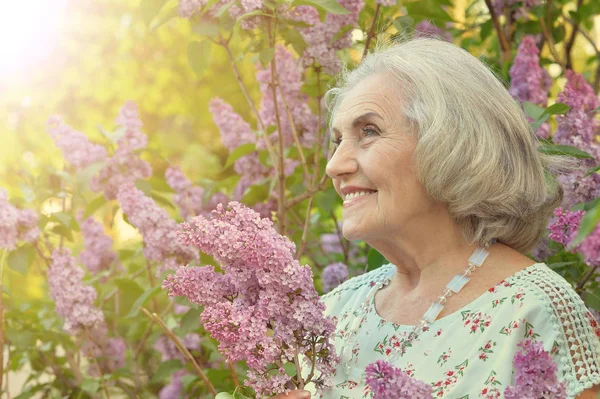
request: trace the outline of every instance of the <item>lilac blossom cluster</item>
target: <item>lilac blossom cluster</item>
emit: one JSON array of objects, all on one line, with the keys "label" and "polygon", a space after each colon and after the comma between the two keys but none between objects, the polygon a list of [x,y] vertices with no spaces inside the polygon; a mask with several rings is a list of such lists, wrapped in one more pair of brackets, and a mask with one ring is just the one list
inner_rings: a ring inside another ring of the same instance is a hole
[{"label": "lilac blossom cluster", "polygon": [[382,360],[378,360],[368,365],[365,369],[367,389],[372,393],[374,399],[432,399],[432,390],[431,386],[422,381],[413,378],[398,368],[393,367],[390,363]]},{"label": "lilac blossom cluster", "polygon": [[[79,260],[92,274],[96,274],[102,271],[110,269],[110,267],[115,261],[118,262],[118,258],[116,253],[112,249],[113,240],[105,234],[103,225],[98,222],[91,216],[80,222],[80,227],[83,237],[85,245],[85,249],[79,255]],[[78,215],[80,220],[82,215]]]},{"label": "lilac blossom cluster", "polygon": [[88,139],[86,135],[81,132],[76,131],[69,126],[63,123],[59,117],[54,116],[49,118],[47,125],[47,131],[56,144],[61,150],[65,159],[70,163],[77,168],[84,168],[94,163],[104,161],[107,157],[107,153],[104,147],[101,145],[93,143]]},{"label": "lilac blossom cluster", "polygon": [[0,248],[10,250],[15,250],[18,241],[33,242],[38,238],[41,232],[38,226],[38,215],[32,210],[28,209],[22,210],[17,208],[10,203],[8,199],[8,192],[4,189],[0,189]]},{"label": "lilac blossom cluster", "polygon": [[95,192],[103,191],[106,198],[109,200],[115,199],[120,186],[126,183],[132,183],[139,179],[144,179],[148,178],[153,174],[149,163],[139,158],[136,152],[141,149],[147,147],[147,136],[141,131],[142,123],[139,118],[137,105],[129,100],[120,110],[115,122],[124,131],[117,141],[117,148],[113,156],[106,160],[103,167],[97,175],[93,176],[90,182],[90,188]]},{"label": "lilac blossom cluster", "polygon": [[428,37],[441,38],[446,41],[452,43],[453,39],[452,35],[447,31],[437,27],[434,23],[428,20],[423,20],[415,25],[414,31],[416,36],[421,37]]},{"label": "lilac blossom cluster", "polygon": [[340,262],[336,262],[325,267],[322,273],[321,277],[323,285],[324,292],[328,292],[349,278],[349,271],[347,265]]},{"label": "lilac blossom cluster", "polygon": [[597,226],[577,247],[572,247],[571,243],[577,235],[580,225],[582,219],[586,212],[581,210],[574,212],[557,208],[554,212],[554,217],[549,224],[548,228],[550,231],[549,238],[562,244],[573,252],[579,252],[583,255],[585,263],[589,265],[600,265],[600,226]]},{"label": "lilac blossom cluster", "polygon": [[540,0],[496,0],[492,3],[496,14],[500,15],[505,13],[510,12],[514,13],[514,19],[525,19],[530,9],[540,4]]},{"label": "lilac blossom cluster", "polygon": [[162,388],[158,394],[159,399],[187,399],[189,395],[183,394],[183,386],[182,377],[188,373],[184,370],[179,370],[172,374],[170,383]]},{"label": "lilac blossom cluster", "polygon": [[[274,60],[276,64],[279,83],[276,92],[278,110],[282,132],[284,146],[289,146],[293,144],[292,124],[294,125],[301,144],[306,147],[312,146],[315,141],[315,133],[318,127],[318,120],[308,105],[308,96],[301,92],[302,82],[302,70],[291,52],[281,45],[275,48]],[[272,87],[274,83],[271,71],[271,64],[264,67],[258,67],[256,76],[263,94],[260,107],[260,116],[264,126],[278,126],[277,122]],[[288,116],[287,108],[291,115],[291,121]],[[276,136],[277,132],[272,134]]]},{"label": "lilac blossom cluster", "polygon": [[179,227],[175,221],[169,217],[168,213],[140,190],[131,183],[121,185],[116,196],[130,224],[138,229],[144,240],[144,254],[147,260],[159,263],[157,275],[161,275],[164,270],[176,269],[180,265],[199,259],[198,252],[193,248],[181,244],[177,239]]},{"label": "lilac blossom cluster", "polygon": [[521,350],[516,353],[514,358],[515,380],[515,384],[511,386],[506,387],[504,394],[506,399],[540,398],[555,399],[563,399],[567,398],[566,389],[563,383],[559,382],[556,375],[557,367],[549,353],[543,349],[543,343],[534,341],[528,339],[517,344]]},{"label": "lilac blossom cluster", "polygon": [[[71,255],[71,251],[66,248],[54,250],[52,257],[52,262],[48,270],[48,280],[50,296],[55,301],[57,314],[65,320],[63,328],[70,334],[75,335],[89,337],[83,349],[87,356],[94,356],[98,361],[102,372],[110,372],[124,365],[125,344],[121,338],[108,338],[103,312],[93,305],[97,295],[94,288],[83,284],[82,280],[84,273],[82,269],[76,266],[75,258]],[[90,371],[97,375],[98,371],[90,366]]]},{"label": "lilac blossom cluster", "polygon": [[[548,92],[552,85],[552,80],[548,72],[539,65],[539,50],[536,45],[533,36],[527,35],[523,39],[517,50],[517,54],[511,67],[509,72],[511,77],[511,85],[509,91],[512,96],[519,99],[522,102],[529,102],[537,105],[541,107],[546,107],[548,96]],[[550,128],[548,123],[543,123],[536,131],[537,136],[546,139],[550,136]]]},{"label": "lilac blossom cluster", "polygon": [[565,190],[563,206],[569,208],[580,202],[587,202],[600,196],[600,175],[593,173],[589,176],[585,176],[588,168],[600,163],[600,145],[595,137],[600,134],[600,121],[594,118],[593,110],[600,106],[600,102],[593,89],[585,80],[583,76],[569,69],[566,73],[567,82],[563,91],[558,94],[557,101],[567,105],[571,108],[566,115],[557,116],[558,127],[552,137],[554,143],[573,146],[589,153],[593,158],[582,161],[582,168],[567,174],[559,175],[558,180]]},{"label": "lilac blossom cluster", "polygon": [[261,218],[256,212],[236,202],[231,202],[226,209],[219,204],[211,219],[199,216],[183,224],[180,239],[184,244],[191,245],[212,256],[219,264],[224,273],[216,272],[213,266],[179,268],[175,274],[167,277],[163,284],[170,296],[186,296],[190,302],[204,306],[202,317],[205,329],[219,342],[219,350],[231,361],[245,360],[249,368],[247,384],[255,389],[259,397],[285,391],[289,378],[281,365],[294,362],[298,354],[311,353],[308,364],[314,366],[313,381],[319,389],[328,388],[338,360],[332,342],[335,326],[331,320],[323,316],[324,308],[313,285],[312,272],[309,266],[302,266],[294,259],[295,245],[286,238],[278,234],[270,220]]},{"label": "lilac blossom cluster", "polygon": [[[207,11],[210,16],[219,17],[219,12],[224,6],[228,6],[227,11],[232,18],[238,18],[242,15],[262,8],[263,2],[262,0],[241,0],[239,4],[231,0],[221,0],[213,3]],[[208,5],[209,1],[205,0],[180,0],[179,9],[178,9],[180,17],[185,18],[191,18],[199,11]],[[259,16],[250,16],[241,21],[241,27],[244,29],[251,29],[256,27],[261,19]]]},{"label": "lilac blossom cluster", "polygon": [[203,202],[204,190],[202,187],[196,186],[184,175],[180,168],[171,166],[165,172],[165,179],[167,183],[175,192],[173,196],[173,201],[179,209],[181,217],[186,220],[203,212]]},{"label": "lilac blossom cluster", "polygon": [[[358,23],[358,17],[360,12],[364,6],[364,0],[342,0],[338,3],[350,12],[344,15],[327,13],[325,21],[321,22],[317,11],[314,7],[302,6],[297,7],[289,13],[289,17],[294,20],[304,22],[312,26],[300,28],[299,31],[307,45],[307,47],[302,55],[302,62],[305,67],[317,65],[323,68],[324,72],[332,75],[340,71],[341,67],[341,63],[335,51],[352,47],[352,42],[351,29],[340,36],[339,35],[345,26],[356,27]],[[389,4],[392,0],[382,0]]]}]

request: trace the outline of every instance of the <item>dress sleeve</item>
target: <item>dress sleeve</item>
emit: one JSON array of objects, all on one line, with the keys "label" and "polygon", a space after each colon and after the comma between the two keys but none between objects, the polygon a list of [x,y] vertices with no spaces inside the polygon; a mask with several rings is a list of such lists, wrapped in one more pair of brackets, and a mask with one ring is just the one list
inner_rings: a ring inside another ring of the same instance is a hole
[{"label": "dress sleeve", "polygon": [[600,384],[600,329],[597,322],[582,300],[567,281],[555,272],[547,268],[535,270],[521,278],[528,280],[535,287],[536,295],[546,307],[551,323],[552,334],[555,338],[555,350],[558,362],[558,377],[565,382],[569,397],[575,397],[585,390]]}]

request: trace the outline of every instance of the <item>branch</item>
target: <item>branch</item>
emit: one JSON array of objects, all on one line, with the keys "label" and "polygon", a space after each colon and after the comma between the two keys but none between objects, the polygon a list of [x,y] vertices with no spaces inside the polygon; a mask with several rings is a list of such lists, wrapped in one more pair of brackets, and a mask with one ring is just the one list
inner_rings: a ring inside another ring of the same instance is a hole
[{"label": "branch", "polygon": [[361,62],[364,61],[368,53],[368,51],[371,40],[375,38],[375,27],[378,17],[381,6],[381,4],[377,4],[377,6],[374,14],[372,23],[370,28],[368,32],[367,33],[367,38],[361,61]]},{"label": "branch", "polygon": [[507,62],[510,58],[510,44],[507,39],[503,31],[499,21],[498,17],[490,0],[484,0],[487,6],[492,20],[493,25],[497,33],[499,39],[502,52],[502,61]]},{"label": "branch", "polygon": [[566,67],[563,61],[561,60],[550,32],[548,28],[552,26],[551,15],[551,0],[547,0],[547,13],[546,17],[547,21],[547,25],[543,18],[540,18],[539,21],[542,29],[543,35],[548,45],[548,47],[556,63],[560,65],[563,72],[566,72]]},{"label": "branch", "polygon": [[584,276],[577,284],[575,288],[575,291],[581,294],[585,285],[600,265],[596,265],[594,266],[590,266],[590,268],[586,274]]},{"label": "branch", "polygon": [[235,363],[228,360],[227,361],[228,365],[231,372],[232,377],[234,384],[236,388],[240,386],[240,383],[238,378],[237,373],[235,369]]},{"label": "branch", "polygon": [[307,239],[308,228],[310,224],[310,219],[313,201],[315,196],[311,196],[308,203],[305,220],[303,226],[303,230],[300,245],[298,249],[295,257],[299,260],[305,248]]},{"label": "branch", "polygon": [[86,328],[84,328],[83,331],[85,337],[91,342],[90,355],[95,366],[97,370],[100,381],[101,386],[105,394],[107,399],[110,399],[110,395],[108,390],[104,382],[103,373],[96,356],[94,352],[94,345],[100,349],[98,350],[102,350],[101,345],[94,340],[93,340],[91,336],[88,332]]},{"label": "branch", "polygon": [[216,397],[217,393],[214,387],[208,378],[202,370],[194,358],[185,346],[180,340],[164,323],[158,316],[156,313],[151,313],[143,307],[141,309],[147,316],[161,327],[165,333],[173,342],[185,358],[192,366],[194,370],[200,377],[212,395]]},{"label": "branch", "polygon": [[[565,50],[566,68],[568,69],[572,69],[572,65],[571,52],[573,46],[576,38],[576,36],[579,30],[579,22],[573,22],[573,29],[569,38],[565,46]],[[577,12],[581,6],[584,0],[577,0],[576,11]]]},{"label": "branch", "polygon": [[309,198],[316,193],[323,190],[327,186],[328,180],[323,179],[316,187],[311,187],[305,192],[295,197],[294,197],[287,201],[286,206],[288,208],[292,207],[305,200]]}]

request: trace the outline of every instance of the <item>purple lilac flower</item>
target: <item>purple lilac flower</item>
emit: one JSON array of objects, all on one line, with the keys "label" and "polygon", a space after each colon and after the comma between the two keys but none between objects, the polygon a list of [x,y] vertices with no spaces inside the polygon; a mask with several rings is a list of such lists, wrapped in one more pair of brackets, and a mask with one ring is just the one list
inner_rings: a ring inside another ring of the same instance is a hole
[{"label": "purple lilac flower", "polygon": [[568,145],[576,147],[591,154],[594,158],[581,161],[581,168],[568,174],[558,176],[557,180],[565,188],[565,195],[563,201],[563,206],[569,208],[580,202],[587,202],[600,196],[600,174],[594,173],[585,177],[586,171],[590,166],[600,163],[600,146],[596,138],[600,133],[600,121],[595,119],[592,110],[600,106],[600,101],[595,94],[592,88],[581,75],[570,70],[566,72],[567,81],[564,91],[558,94],[558,101],[566,104],[571,108],[567,114],[557,116],[558,127],[552,137],[553,141],[558,144]]},{"label": "purple lilac flower", "polygon": [[552,80],[548,72],[539,65],[539,51],[532,36],[528,35],[523,38],[518,48],[516,57],[510,70],[511,81],[510,94],[524,102],[526,101],[542,107],[546,107],[548,96],[548,92],[552,84]]},{"label": "purple lilac flower", "polygon": [[341,241],[339,235],[336,233],[326,233],[321,235],[321,246],[323,250],[327,253],[343,253],[343,249]]},{"label": "purple lilac flower", "polygon": [[93,287],[83,285],[82,280],[84,273],[82,269],[76,266],[75,259],[68,248],[64,248],[55,250],[52,255],[52,263],[48,271],[48,280],[50,291],[50,295],[56,304],[56,311],[59,316],[65,319],[64,329],[71,334],[77,334],[84,330],[91,330],[104,323],[104,316],[102,312],[93,305],[96,298],[97,294]]},{"label": "purple lilac flower", "polygon": [[[161,361],[166,361],[174,359],[178,359],[185,363],[185,357],[181,353],[174,343],[169,337],[162,335],[157,340],[153,348],[161,353]],[[195,351],[200,350],[201,336],[195,333],[189,333],[183,338],[183,343],[186,348],[191,351]]]},{"label": "purple lilac flower", "polygon": [[57,145],[61,150],[65,159],[70,163],[77,168],[84,168],[96,162],[101,162],[105,160],[107,156],[107,152],[103,146],[90,142],[86,135],[73,129],[69,126],[63,123],[59,117],[54,116],[49,118],[47,125],[47,131]]},{"label": "purple lilac flower", "polygon": [[439,37],[446,41],[452,43],[453,39],[452,35],[447,31],[437,27],[432,21],[427,20],[423,20],[416,24],[414,30],[416,35],[420,37],[432,37],[436,38]]},{"label": "purple lilac flower", "polygon": [[113,262],[118,261],[117,255],[112,249],[113,240],[105,234],[103,225],[98,222],[91,217],[89,217],[79,224],[85,243],[85,250],[79,254],[79,260],[92,274],[96,274],[101,271],[109,269]]},{"label": "purple lilac flower", "polygon": [[29,209],[21,210],[12,205],[8,199],[8,192],[4,189],[0,189],[0,248],[11,250],[15,249],[18,241],[33,242],[38,238],[41,232],[37,225],[38,220],[38,216],[34,211]]},{"label": "purple lilac flower", "polygon": [[233,150],[241,145],[251,143],[255,143],[257,136],[253,133],[249,124],[238,114],[234,111],[232,107],[220,98],[214,97],[209,104],[209,110],[213,117],[215,123],[219,129],[221,135],[221,139],[223,143],[229,150]]},{"label": "purple lilac flower", "polygon": [[203,211],[203,203],[204,189],[201,187],[193,185],[192,183],[183,173],[178,167],[169,167],[165,172],[165,179],[171,188],[176,192],[173,196],[173,200],[180,210],[181,217],[185,220],[199,214]]},{"label": "purple lilac flower", "polygon": [[428,399],[432,398],[432,390],[431,386],[421,381],[412,378],[400,369],[394,367],[388,362],[382,360],[378,360],[368,365],[365,369],[367,389],[373,394],[373,399]]},{"label": "purple lilac flower", "polygon": [[[540,4],[540,0],[495,0],[493,5],[495,12],[499,15],[503,14],[506,10],[510,10],[514,11],[514,18],[520,20],[526,18],[528,11],[533,7]],[[518,4],[521,3],[517,9],[514,9],[515,4],[516,6]]]},{"label": "purple lilac flower", "polygon": [[206,4],[206,0],[180,0],[179,9],[178,9],[180,17],[185,18],[189,18],[193,16],[196,12],[200,10],[200,8]]},{"label": "purple lilac flower", "polygon": [[305,67],[316,65],[320,65],[326,73],[333,75],[341,70],[341,63],[335,51],[343,49],[350,48],[352,44],[351,35],[351,30],[335,40],[334,40],[342,28],[346,26],[357,26],[359,12],[364,8],[364,0],[342,0],[339,3],[350,12],[348,14],[342,15],[327,14],[325,22],[319,20],[318,12],[312,7],[303,6],[297,7],[289,14],[289,18],[299,21],[305,22],[313,26],[298,29],[308,46],[302,55],[302,61]]},{"label": "purple lilac flower", "polygon": [[516,353],[514,357],[515,379],[514,385],[506,387],[504,394],[506,399],[538,398],[559,399],[567,398],[566,389],[563,383],[559,382],[556,375],[557,367],[549,353],[543,349],[543,342],[534,342],[529,339],[518,343],[518,347],[522,349]]},{"label": "purple lilac flower", "polygon": [[600,224],[594,230],[594,231],[587,236],[578,247],[578,251],[583,255],[585,263],[589,265],[600,265]]},{"label": "purple lilac flower", "polygon": [[106,198],[109,200],[115,199],[120,186],[127,183],[132,183],[139,179],[148,179],[152,174],[152,170],[149,163],[139,158],[135,151],[145,148],[147,144],[147,136],[141,131],[142,123],[139,119],[137,108],[134,102],[127,102],[120,110],[116,122],[121,128],[125,130],[123,134],[117,141],[117,149],[114,155],[107,159],[102,169],[90,181],[90,188],[95,192],[103,191]]},{"label": "purple lilac flower", "polygon": [[138,229],[144,240],[144,255],[150,261],[161,263],[156,272],[159,276],[164,270],[175,269],[182,264],[186,264],[193,260],[200,259],[197,251],[190,247],[182,245],[177,239],[179,227],[175,221],[169,217],[168,213],[150,198],[145,196],[143,192],[135,187],[131,182],[121,186],[118,192],[117,198],[124,212],[127,216],[129,223]]},{"label": "purple lilac flower", "polygon": [[581,220],[586,212],[581,210],[572,212],[559,207],[554,210],[554,217],[557,219],[553,219],[547,227],[550,231],[549,238],[564,245],[566,247],[568,247],[577,234]]},{"label": "purple lilac flower", "polygon": [[[179,370],[174,373],[171,377],[171,382],[160,390],[159,395],[159,399],[182,399],[182,394],[183,388],[182,377],[186,374],[186,370]],[[189,398],[188,396],[184,394],[183,399]]]},{"label": "purple lilac flower", "polygon": [[[300,91],[303,83],[301,69],[291,52],[281,46],[277,46],[274,57],[279,77],[279,83],[277,94],[277,103],[284,140],[284,146],[289,146],[293,144],[292,123],[288,116],[285,106],[287,102],[297,134],[302,145],[309,147],[314,143],[318,122],[317,118],[308,105],[308,96]],[[275,103],[273,99],[271,68],[270,64],[265,67],[259,67],[256,75],[263,95],[260,111],[261,119],[265,126],[277,126]],[[272,137],[277,137],[277,132],[273,132]],[[285,104],[282,97],[285,97]]]},{"label": "purple lilac flower", "polygon": [[349,273],[348,267],[344,263],[338,262],[329,265],[323,270],[321,278],[322,278],[324,292],[328,292],[343,282],[348,279]]},{"label": "purple lilac flower", "polygon": [[205,306],[202,315],[205,329],[219,342],[219,350],[231,361],[245,360],[250,368],[246,384],[253,387],[260,396],[284,392],[284,385],[290,378],[283,372],[274,376],[264,372],[266,367],[274,362],[289,363],[296,353],[305,353],[310,347],[310,342],[316,340],[317,346],[315,353],[329,353],[318,358],[315,366],[316,380],[322,381],[318,389],[328,388],[338,360],[331,341],[335,329],[333,321],[323,316],[324,308],[313,285],[312,272],[309,266],[302,266],[294,259],[295,245],[277,233],[269,219],[261,219],[256,212],[236,202],[231,202],[227,208],[219,205],[209,220],[200,215],[185,223],[180,238],[184,244],[195,246],[213,257],[219,264],[224,273],[216,273],[213,266],[195,267],[182,267],[164,281],[163,287],[168,290],[170,296],[186,296],[190,302]]}]

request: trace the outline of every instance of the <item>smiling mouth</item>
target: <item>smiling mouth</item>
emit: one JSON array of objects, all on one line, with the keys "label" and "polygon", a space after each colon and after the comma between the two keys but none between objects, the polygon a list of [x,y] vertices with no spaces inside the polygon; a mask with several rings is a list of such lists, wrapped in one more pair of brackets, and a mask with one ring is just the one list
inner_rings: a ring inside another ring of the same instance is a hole
[{"label": "smiling mouth", "polygon": [[377,191],[359,191],[361,192],[356,192],[346,195],[345,200],[344,198],[343,205],[345,206],[349,204],[353,203],[365,197],[368,197],[369,195],[377,193]]}]

